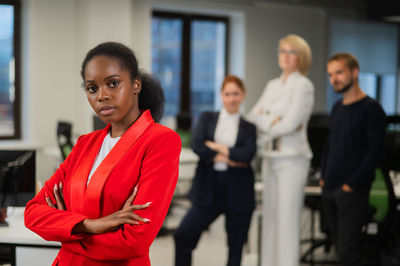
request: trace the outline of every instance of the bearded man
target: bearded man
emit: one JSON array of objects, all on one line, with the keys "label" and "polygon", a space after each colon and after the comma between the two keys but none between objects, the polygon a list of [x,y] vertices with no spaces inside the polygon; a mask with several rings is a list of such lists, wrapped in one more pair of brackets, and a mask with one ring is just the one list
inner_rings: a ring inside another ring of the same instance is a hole
[{"label": "bearded man", "polygon": [[324,212],[334,245],[338,253],[340,262],[344,266],[352,266],[361,265],[363,258],[361,240],[363,226],[367,221],[369,193],[375,174],[375,169],[379,166],[384,154],[385,114],[380,104],[375,100],[366,95],[359,86],[358,80],[359,70],[359,64],[356,58],[348,53],[338,53],[329,58],[327,65],[329,80],[335,92],[339,93],[343,96],[333,107],[330,119],[330,133],[323,161],[322,178],[320,182],[322,189],[322,199]]}]

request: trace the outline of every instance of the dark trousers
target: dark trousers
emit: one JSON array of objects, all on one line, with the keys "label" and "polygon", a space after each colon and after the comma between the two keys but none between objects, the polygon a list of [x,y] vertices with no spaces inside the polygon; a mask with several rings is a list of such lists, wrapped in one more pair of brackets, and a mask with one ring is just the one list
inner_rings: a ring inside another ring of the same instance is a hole
[{"label": "dark trousers", "polygon": [[[225,227],[227,234],[227,239],[229,250],[227,266],[240,266],[243,246],[246,241],[252,213],[251,211],[245,212],[237,212],[227,209],[224,190],[226,188],[223,175],[216,175],[215,205],[208,207],[193,205],[189,210],[174,235],[175,243],[175,266],[191,266],[192,252],[196,247],[199,239],[203,231],[207,229],[212,222],[221,214],[225,214]],[[203,254],[207,256],[211,254]]]},{"label": "dark trousers", "polygon": [[362,251],[362,228],[367,221],[368,210],[369,190],[366,188],[357,190],[353,192],[345,192],[339,187],[334,188],[324,188],[322,195],[323,208],[330,234],[338,252],[339,258],[342,266],[352,266],[361,265],[363,256]]}]

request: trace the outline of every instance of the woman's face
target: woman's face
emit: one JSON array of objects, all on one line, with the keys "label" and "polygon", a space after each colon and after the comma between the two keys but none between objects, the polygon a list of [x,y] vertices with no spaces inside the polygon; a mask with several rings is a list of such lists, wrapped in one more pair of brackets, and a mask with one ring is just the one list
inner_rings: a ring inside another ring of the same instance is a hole
[{"label": "woman's face", "polygon": [[290,45],[286,43],[282,43],[279,47],[278,52],[278,58],[279,66],[283,72],[289,72],[289,73],[297,70],[298,68],[298,51],[296,50]]},{"label": "woman's face", "polygon": [[223,88],[221,94],[222,100],[224,107],[228,112],[229,113],[233,114],[238,112],[241,104],[245,96],[245,94],[243,90],[234,82],[227,82]]},{"label": "woman's face", "polygon": [[138,112],[139,114],[138,105],[137,94],[140,90],[140,84],[138,80],[131,81],[130,74],[127,70],[122,70],[118,60],[117,59],[105,56],[96,56],[87,63],[85,70],[85,75],[84,86],[89,103],[100,119],[107,123],[117,123],[130,125],[137,117]]}]

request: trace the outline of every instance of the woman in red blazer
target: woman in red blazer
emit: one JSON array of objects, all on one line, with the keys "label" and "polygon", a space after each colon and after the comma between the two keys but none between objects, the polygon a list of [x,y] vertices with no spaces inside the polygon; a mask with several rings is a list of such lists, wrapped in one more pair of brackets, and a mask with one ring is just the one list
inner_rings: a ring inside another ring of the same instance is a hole
[{"label": "woman in red blazer", "polygon": [[[152,114],[157,118],[162,114],[163,95],[158,83],[148,75],[143,75],[139,73],[136,59],[132,51],[122,44],[109,42],[100,44],[88,52],[82,64],[81,74],[89,103],[100,118],[108,124],[106,128],[80,137],[71,153],[47,182],[40,192],[27,205],[25,211],[25,226],[47,240],[60,241],[63,245],[52,265],[126,265],[145,266],[150,265],[149,248],[160,228],[166,215],[178,177],[179,156],[181,147],[181,140],[174,131],[154,122]],[[148,109],[152,103],[151,109],[143,112],[139,110]]]}]

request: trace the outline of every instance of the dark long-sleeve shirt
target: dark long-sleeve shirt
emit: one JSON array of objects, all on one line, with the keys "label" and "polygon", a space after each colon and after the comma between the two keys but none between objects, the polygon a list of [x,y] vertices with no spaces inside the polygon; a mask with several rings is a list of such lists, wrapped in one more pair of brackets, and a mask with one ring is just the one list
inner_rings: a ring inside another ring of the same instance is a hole
[{"label": "dark long-sleeve shirt", "polygon": [[349,105],[343,105],[341,101],[337,102],[333,108],[331,116],[330,127],[330,133],[327,147],[324,158],[322,176],[326,187],[333,187],[340,186],[345,183],[355,189],[365,187],[369,187],[374,179],[375,173],[375,169],[383,159],[384,153],[384,141],[386,118],[384,111],[378,102],[368,96],[358,101]]}]

